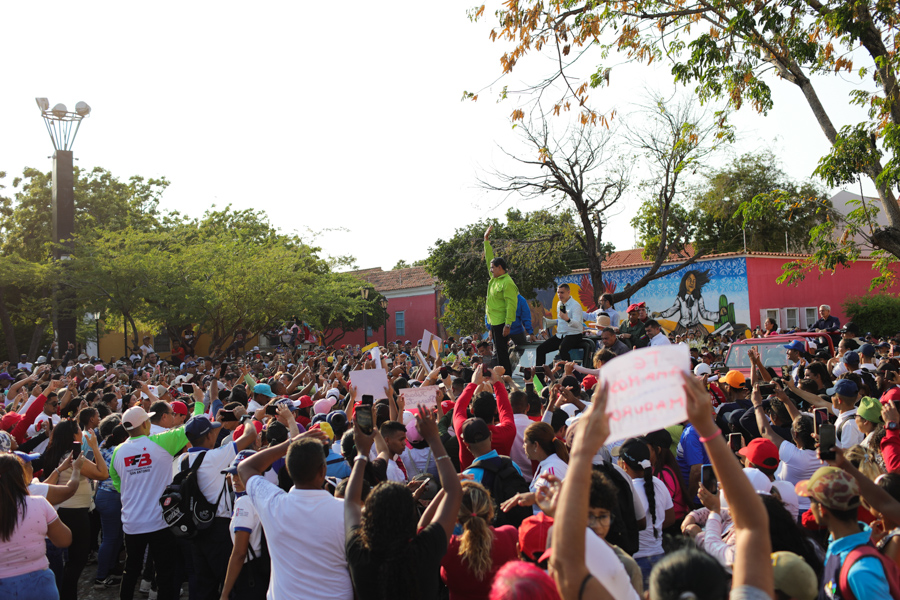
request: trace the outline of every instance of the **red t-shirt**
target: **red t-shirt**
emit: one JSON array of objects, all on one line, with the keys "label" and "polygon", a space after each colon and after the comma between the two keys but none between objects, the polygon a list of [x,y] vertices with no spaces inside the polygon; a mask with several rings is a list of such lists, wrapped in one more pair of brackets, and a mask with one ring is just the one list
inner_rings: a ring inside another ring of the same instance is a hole
[{"label": "red t-shirt", "polygon": [[516,528],[507,524],[498,528],[490,527],[494,535],[491,551],[492,564],[491,569],[482,580],[475,579],[466,563],[459,554],[460,536],[452,535],[446,553],[441,563],[441,578],[448,587],[450,600],[488,600],[495,574],[505,563],[518,559],[517,543],[518,539],[518,532]]}]

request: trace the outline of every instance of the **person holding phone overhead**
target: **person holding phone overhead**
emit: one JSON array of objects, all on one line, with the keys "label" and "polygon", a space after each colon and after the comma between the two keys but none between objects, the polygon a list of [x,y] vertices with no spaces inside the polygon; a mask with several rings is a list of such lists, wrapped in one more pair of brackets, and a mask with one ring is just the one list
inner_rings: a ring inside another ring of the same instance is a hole
[{"label": "person holding phone overhead", "polygon": [[508,265],[503,257],[495,257],[489,240],[489,236],[493,226],[490,226],[484,235],[484,244],[485,256],[491,276],[488,286],[486,301],[486,311],[487,321],[490,326],[499,365],[505,368],[507,374],[512,372],[508,348],[511,325],[515,322],[519,293],[517,287],[508,273]]}]

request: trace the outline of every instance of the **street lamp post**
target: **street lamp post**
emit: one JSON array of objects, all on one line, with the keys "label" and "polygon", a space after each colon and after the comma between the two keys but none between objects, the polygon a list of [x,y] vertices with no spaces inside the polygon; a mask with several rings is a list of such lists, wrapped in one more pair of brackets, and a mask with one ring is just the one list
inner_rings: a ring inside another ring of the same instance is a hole
[{"label": "street lamp post", "polygon": [[99,358],[99,354],[100,354],[99,350],[100,332],[99,324],[101,313],[99,312],[93,312],[92,316],[95,321],[96,331],[96,352],[97,352],[96,356]]},{"label": "street lamp post", "polygon": [[[55,259],[65,261],[71,258],[73,243],[75,209],[74,198],[74,169],[72,148],[83,118],[89,115],[92,109],[86,102],[78,102],[75,107],[75,112],[70,112],[62,102],[50,108],[47,98],[35,98],[54,146],[52,177],[52,224]],[[76,323],[74,295],[72,288],[58,288],[55,295],[56,329],[59,335],[59,349],[67,348],[69,342],[76,343]]]},{"label": "street lamp post", "polygon": [[385,296],[380,299],[380,304],[384,312],[384,346],[387,347],[387,312],[388,300]]},{"label": "street lamp post", "polygon": [[[364,341],[364,346],[368,346],[367,327],[367,306],[365,306],[363,314]],[[366,287],[362,287],[360,291],[365,304],[367,301],[369,296],[370,288]]]}]

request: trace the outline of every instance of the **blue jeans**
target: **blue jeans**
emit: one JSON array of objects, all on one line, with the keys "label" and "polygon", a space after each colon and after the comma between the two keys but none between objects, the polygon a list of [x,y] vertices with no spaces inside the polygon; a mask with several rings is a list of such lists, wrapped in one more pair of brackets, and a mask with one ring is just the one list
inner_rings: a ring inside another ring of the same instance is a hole
[{"label": "blue jeans", "polygon": [[659,554],[659,555],[637,558],[635,560],[640,568],[641,570],[644,582],[644,589],[649,590],[649,578],[654,565],[662,559],[666,554]]},{"label": "blue jeans", "polygon": [[58,600],[59,596],[53,573],[48,569],[38,570],[18,576],[6,578],[0,578],[0,600]]},{"label": "blue jeans", "polygon": [[102,541],[98,553],[97,562],[98,560],[96,579],[105,579],[117,564],[123,540],[123,534],[121,516],[121,498],[119,493],[99,489],[95,496],[95,506],[100,515],[102,532]]}]

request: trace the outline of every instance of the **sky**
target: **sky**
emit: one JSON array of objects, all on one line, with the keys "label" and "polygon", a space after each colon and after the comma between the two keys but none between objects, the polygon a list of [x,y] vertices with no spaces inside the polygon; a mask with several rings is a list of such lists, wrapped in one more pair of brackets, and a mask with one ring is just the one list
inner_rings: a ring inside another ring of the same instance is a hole
[{"label": "sky", "polygon": [[[512,76],[497,82],[504,45],[488,40],[491,17],[475,25],[467,19],[465,2],[371,2],[350,1],[314,13],[310,3],[276,1],[252,4],[231,2],[93,2],[78,6],[60,2],[3,2],[0,15],[5,25],[0,51],[6,58],[0,107],[0,169],[8,172],[6,184],[26,166],[50,171],[52,146],[34,100],[38,96],[73,107],[81,99],[93,107],[73,146],[79,167],[101,166],[125,181],[132,175],[167,178],[171,183],[160,206],[199,218],[210,206],[263,209],[283,232],[297,232],[329,256],[354,256],[358,267],[391,269],[400,259],[410,262],[425,258],[436,240],[452,238],[454,231],[480,219],[502,216],[510,206],[533,211],[543,204],[483,191],[476,180],[492,168],[510,166],[499,148],[526,151],[508,117],[521,100],[496,101],[503,84],[517,89],[551,68],[548,58],[537,56],[520,64]],[[773,81],[774,110],[762,117],[747,107],[735,115],[739,143],[711,160],[720,164],[741,153],[770,148],[783,160],[783,169],[797,180],[809,176],[828,147],[797,87]],[[592,106],[627,117],[650,91],[678,94],[666,69],[624,65],[613,70],[612,87],[592,92]],[[618,250],[635,247],[631,220],[641,200],[635,185],[606,230]],[[819,94],[839,126],[860,118],[847,104],[847,82],[832,78],[817,83]],[[481,94],[477,102],[461,101],[464,89]]]}]

